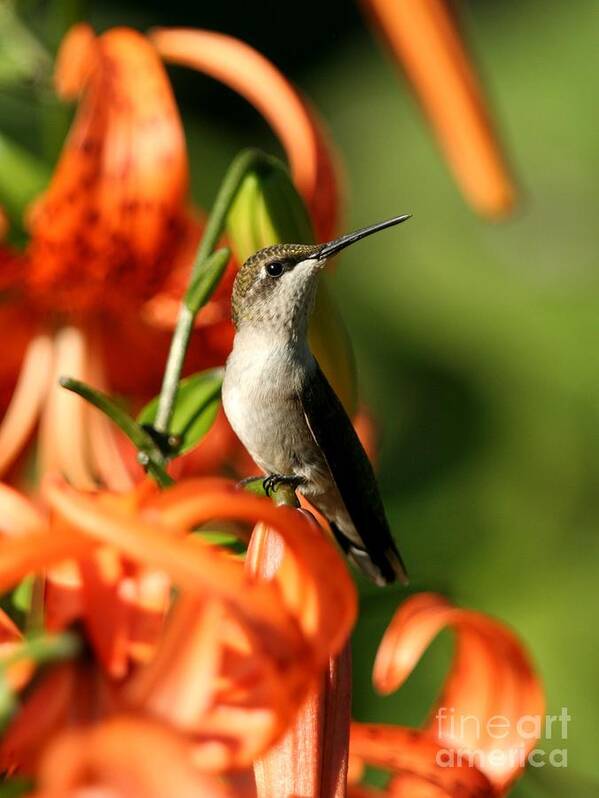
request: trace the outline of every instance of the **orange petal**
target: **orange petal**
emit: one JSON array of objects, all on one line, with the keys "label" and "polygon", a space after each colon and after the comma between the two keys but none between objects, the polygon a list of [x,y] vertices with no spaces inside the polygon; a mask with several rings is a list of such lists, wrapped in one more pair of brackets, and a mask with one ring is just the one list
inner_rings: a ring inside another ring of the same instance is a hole
[{"label": "orange petal", "polygon": [[33,339],[28,347],[11,401],[0,425],[0,473],[4,473],[21,451],[31,434],[44,401],[48,394],[53,356],[52,340],[48,336],[42,335]]},{"label": "orange petal", "polygon": [[[493,798],[495,792],[487,778],[476,768],[463,763],[451,768],[436,760],[441,747],[427,732],[399,727],[353,723],[351,731],[351,754],[371,765],[398,773],[407,773],[416,778],[412,783],[426,782],[422,788],[424,792],[413,794],[429,798],[446,795],[467,798]],[[437,791],[426,791],[426,783],[437,788]]]},{"label": "orange petal", "polygon": [[128,665],[128,611],[118,594],[119,584],[123,577],[123,564],[117,551],[108,547],[98,547],[93,556],[82,560],[79,565],[82,576],[82,593],[85,623],[91,641],[99,659],[112,677],[117,679],[125,676]]},{"label": "orange petal", "polygon": [[[458,793],[452,793],[442,787],[415,775],[404,773],[394,778],[390,784],[387,793],[390,798],[453,798]],[[477,790],[474,794],[476,798],[482,798],[485,794],[491,798],[495,796],[495,792],[488,785],[482,789],[487,791],[482,793]],[[464,798],[473,792],[468,793],[468,787],[466,787],[464,793]]]},{"label": "orange petal", "polygon": [[491,217],[501,216],[510,211],[515,201],[516,191],[486,108],[483,93],[445,0],[413,0],[407,3],[396,0],[362,0],[365,7],[371,13],[394,53],[405,69],[428,116],[463,193],[477,211]]},{"label": "orange petal", "polygon": [[95,34],[89,25],[82,23],[75,25],[71,28],[61,46],[56,62],[54,80],[58,96],[65,100],[76,100],[96,67],[97,45]]},{"label": "orange petal", "polygon": [[86,380],[86,369],[88,358],[88,338],[81,329],[73,326],[62,328],[55,336],[55,364],[48,392],[45,399],[41,424],[38,457],[41,474],[55,471],[65,475],[71,483],[81,488],[93,488],[96,483],[90,461],[86,419],[87,413],[86,403],[78,396],[60,386],[59,378],[66,375],[81,380]]},{"label": "orange petal", "polygon": [[84,537],[62,528],[46,532],[28,532],[6,539],[0,540],[0,592],[10,589],[26,575],[44,570],[59,562],[89,554],[94,544]]},{"label": "orange petal", "polygon": [[[10,223],[7,215],[3,207],[0,206],[0,242],[6,237],[10,227]],[[2,251],[0,248],[0,263],[2,259]],[[3,271],[0,267],[0,272]]]},{"label": "orange petal", "polygon": [[0,530],[4,533],[10,535],[17,535],[42,528],[47,524],[44,517],[24,495],[6,485],[0,484]]},{"label": "orange petal", "polygon": [[5,612],[0,608],[0,647],[20,641],[22,639],[22,635],[19,629]]},{"label": "orange petal", "polygon": [[[74,490],[59,479],[46,479],[43,492],[60,521],[98,542],[111,545],[136,562],[165,571],[181,591],[155,659],[128,682],[128,702],[195,734],[194,761],[205,770],[216,771],[233,767],[247,767],[284,730],[331,657],[345,643],[356,612],[355,590],[342,560],[310,516],[301,511],[276,507],[269,501],[239,490],[227,480],[210,478],[182,483],[162,493],[144,497],[139,509],[127,499],[106,494],[85,495]],[[184,534],[202,523],[216,519],[252,522],[264,517],[285,542],[285,552],[279,569],[268,581],[246,574],[244,564],[224,550]],[[194,672],[196,681],[186,677]]]},{"label": "orange petal", "polygon": [[26,263],[25,259],[21,253],[12,247],[1,242],[8,230],[8,220],[2,208],[0,206],[0,291],[7,291],[19,286]]},{"label": "orange petal", "polygon": [[31,232],[29,286],[39,302],[44,302],[55,310],[95,310],[106,305],[131,308],[131,303],[149,298],[159,289],[181,252],[188,256],[186,242],[194,227],[185,205],[188,187],[188,165],[183,131],[168,79],[152,45],[140,34],[130,29],[116,28],[95,39],[89,27],[78,25],[65,37],[58,58],[57,87],[70,96],[81,95],[78,112],[47,192],[36,203],[28,219]]},{"label": "orange petal", "polygon": [[150,37],[161,56],[167,61],[191,67],[222,82],[242,95],[263,115],[280,139],[286,151],[294,179],[311,212],[318,236],[322,240],[328,240],[332,237],[337,218],[339,201],[333,160],[322,129],[314,113],[278,69],[262,55],[244,42],[227,35],[209,31],[188,29],[160,29],[151,33]]},{"label": "orange petal", "polygon": [[355,588],[346,567],[333,546],[323,535],[321,530],[310,514],[287,507],[277,507],[270,501],[252,495],[223,480],[221,484],[227,489],[213,492],[206,487],[211,482],[217,486],[218,481],[197,479],[181,483],[162,493],[156,500],[164,519],[172,523],[190,528],[205,521],[216,518],[251,522],[262,521],[281,535],[289,552],[296,558],[295,564],[301,568],[308,579],[300,581],[304,589],[309,582],[314,592],[310,601],[306,603],[306,594],[291,595],[293,559],[284,560],[277,574],[280,589],[287,592],[287,601],[296,600],[305,633],[313,636],[316,648],[320,637],[331,646],[330,654],[339,651],[355,618],[356,608]]},{"label": "orange petal", "polygon": [[49,631],[54,632],[64,629],[83,616],[84,608],[81,575],[77,563],[73,561],[65,561],[47,570],[44,582],[44,595],[43,599],[45,628]]},{"label": "orange petal", "polygon": [[0,745],[0,768],[9,771],[17,767],[22,771],[32,772],[38,751],[62,724],[72,705],[75,687],[76,673],[74,668],[70,663],[54,667],[39,683],[35,684],[27,699],[4,733]]},{"label": "orange petal", "polygon": [[[317,615],[319,623],[314,622],[314,607],[303,607],[306,633],[325,640],[336,651],[342,646],[355,617],[356,607],[355,589],[345,565],[330,542],[323,537],[320,529],[309,514],[284,507],[276,507],[271,501],[254,496],[237,488],[234,483],[218,478],[186,480],[165,491],[146,504],[149,511],[159,512],[162,524],[174,528],[191,529],[214,518],[252,523],[262,519],[279,532],[318,590]],[[208,589],[215,595],[234,602],[240,597],[236,587],[247,581],[242,563],[221,555],[217,547],[201,546],[197,541],[168,539],[164,526],[153,525],[98,504],[93,497],[79,493],[58,479],[46,479],[44,492],[51,505],[71,524],[83,533],[115,546],[136,559],[169,571],[179,584],[189,590]],[[276,616],[279,608],[268,605],[269,586],[264,584],[255,586],[253,611],[271,618]]]},{"label": "orange petal", "polygon": [[[411,672],[434,637],[446,626],[452,626],[457,634],[456,654],[437,709],[428,724],[428,733],[437,739],[439,744],[450,748],[478,752],[476,763],[498,790],[504,790],[521,772],[521,762],[534,747],[538,738],[544,709],[544,696],[540,681],[520,641],[507,627],[483,614],[454,607],[441,596],[426,593],[411,597],[398,610],[382,640],[375,663],[373,679],[378,690],[387,693],[399,687]],[[492,718],[506,719],[498,734]],[[538,734],[533,730],[538,722]]]},{"label": "orange petal", "polygon": [[[90,455],[96,473],[104,485],[111,490],[124,492],[133,488],[133,481],[122,455],[117,439],[117,431],[114,424],[102,413],[87,405],[87,421]],[[90,337],[89,346],[89,354],[85,378],[86,382],[102,392],[110,393],[110,389],[107,383],[102,355],[102,345],[98,337]]]},{"label": "orange petal", "polygon": [[153,659],[157,645],[161,638],[166,614],[171,603],[170,580],[160,571],[148,569],[137,569],[137,573],[132,577],[122,580],[119,586],[119,598],[127,609],[127,652],[131,660],[136,663],[145,663]]},{"label": "orange petal", "polygon": [[389,792],[359,785],[350,785],[347,792],[348,798],[388,798]]},{"label": "orange petal", "polygon": [[219,647],[216,643],[224,617],[223,609],[219,602],[205,601],[184,594],[177,603],[165,633],[164,640],[152,664],[137,676],[127,688],[127,697],[132,705],[144,706],[145,710],[161,717],[165,717],[181,729],[194,730],[213,697],[220,664]]},{"label": "orange petal", "polygon": [[150,720],[124,715],[114,717],[94,727],[62,734],[49,745],[43,757],[38,776],[39,796],[56,796],[76,798],[83,795],[108,795],[112,798],[162,798],[166,795],[177,798],[233,798],[233,794],[224,781],[207,777],[194,768],[189,744],[167,728]]}]

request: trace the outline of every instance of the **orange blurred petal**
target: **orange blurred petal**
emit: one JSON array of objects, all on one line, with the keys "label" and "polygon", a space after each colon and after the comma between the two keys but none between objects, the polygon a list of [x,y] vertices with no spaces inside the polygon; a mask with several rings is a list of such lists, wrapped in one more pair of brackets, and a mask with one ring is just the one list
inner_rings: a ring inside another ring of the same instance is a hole
[{"label": "orange blurred petal", "polygon": [[[414,775],[405,773],[394,778],[388,788],[387,795],[393,798],[454,798],[458,793],[452,793],[442,787],[424,779]],[[490,798],[495,795],[488,785],[483,788],[482,794],[478,789],[474,794],[475,798],[482,798],[486,793]],[[471,794],[467,792],[468,786],[463,794],[464,798]]]},{"label": "orange blurred petal", "polygon": [[[351,730],[351,753],[371,765],[389,770],[393,772],[410,774],[414,778],[413,785],[424,780],[423,792],[413,794],[430,797],[439,795],[458,796],[465,798],[492,798],[495,793],[489,781],[477,768],[462,764],[449,768],[437,762],[440,745],[425,731],[389,726],[354,723]],[[426,782],[438,789],[426,792]]]},{"label": "orange blurred petal", "polygon": [[27,349],[18,380],[12,398],[0,425],[0,473],[4,473],[20,452],[31,434],[44,401],[47,396],[52,368],[53,348],[51,339],[47,336],[42,335],[33,339]]},{"label": "orange blurred petal", "polygon": [[211,492],[206,489],[204,480],[198,479],[179,484],[159,495],[155,501],[161,509],[163,518],[171,523],[190,527],[214,518],[253,522],[262,521],[280,534],[286,545],[286,551],[293,557],[285,557],[275,577],[280,589],[297,608],[304,633],[312,637],[314,646],[318,648],[321,641],[332,648],[330,654],[340,650],[355,619],[356,609],[355,589],[346,567],[333,546],[323,535],[321,529],[310,514],[287,507],[277,507],[272,502],[238,489],[231,483],[221,480],[222,490]]},{"label": "orange blurred petal", "polygon": [[64,733],[50,744],[43,757],[38,778],[38,796],[73,798],[85,795],[105,795],[115,798],[191,798],[233,798],[233,794],[225,782],[203,775],[194,767],[189,744],[167,728],[150,720],[122,714],[93,727]]},{"label": "orange blurred petal", "polygon": [[84,23],[73,25],[63,41],[57,57],[55,69],[54,80],[58,96],[65,100],[75,100],[90,77],[92,70],[96,67],[97,49],[96,37],[90,26]]},{"label": "orange blurred petal", "polygon": [[87,26],[78,25],[65,37],[58,58],[57,82],[59,90],[70,96],[81,95],[79,109],[49,188],[31,210],[29,223],[32,236],[28,282],[38,301],[48,303],[52,309],[96,311],[104,307],[140,302],[156,293],[180,254],[188,255],[187,240],[194,228],[185,205],[188,187],[188,165],[183,131],[167,76],[151,44],[140,33],[120,27],[95,38]]},{"label": "orange blurred petal", "polygon": [[[57,479],[46,479],[43,492],[59,519],[97,542],[113,546],[133,561],[164,570],[181,591],[155,658],[127,682],[128,704],[140,707],[195,735],[193,759],[202,770],[214,772],[233,767],[246,767],[282,733],[330,658],[345,643],[356,613],[355,590],[341,558],[309,515],[248,494],[223,479],[190,480],[144,499],[141,510],[132,513],[120,498],[104,494],[82,495]],[[267,579],[246,574],[244,564],[224,550],[185,534],[202,523],[216,519],[254,522],[263,517],[285,541],[286,549],[278,571]]]},{"label": "orange blurred petal", "polygon": [[[507,627],[483,614],[454,607],[441,596],[426,593],[411,597],[398,610],[382,640],[374,667],[374,684],[379,691],[387,693],[397,689],[411,672],[434,637],[446,626],[452,626],[457,634],[456,651],[452,668],[444,686],[443,694],[438,703],[439,716],[432,714],[427,732],[446,748],[478,751],[477,765],[499,791],[504,789],[521,773],[521,761],[535,746],[538,736],[530,733],[529,724],[521,734],[518,723],[521,718],[532,716],[540,723],[544,712],[544,697],[540,681],[520,641]],[[492,717],[508,718],[509,728],[504,736],[498,737],[488,725]]]},{"label": "orange blurred petal", "polygon": [[[118,491],[128,491],[133,487],[133,481],[121,452],[117,439],[119,432],[111,421],[104,414],[92,407],[83,403],[87,411],[87,423],[90,454],[95,472],[102,482],[108,489]],[[102,354],[102,343],[98,336],[93,336],[90,341],[89,352],[85,380],[96,389],[106,393],[111,393],[107,382]]]},{"label": "orange blurred petal", "polygon": [[337,218],[339,200],[334,167],[326,138],[314,113],[278,69],[262,55],[244,42],[227,35],[209,31],[186,29],[160,29],[151,33],[150,37],[161,56],[170,62],[184,65],[198,70],[226,84],[244,97],[263,115],[280,139],[286,151],[294,179],[311,212],[318,236],[322,241],[332,238]]},{"label": "orange blurred petal", "polygon": [[93,543],[72,531],[62,528],[58,528],[51,531],[37,532],[27,532],[10,538],[0,539],[0,593],[13,587],[26,575],[37,572],[63,561],[74,557],[85,556],[93,547]]},{"label": "orange blurred petal", "polygon": [[0,531],[5,534],[12,535],[17,535],[45,527],[45,520],[43,516],[30,501],[17,491],[6,485],[0,484]]},{"label": "orange blurred petal", "polygon": [[[4,209],[0,205],[0,242],[4,239],[8,232],[10,227],[10,223],[8,218]],[[0,264],[2,260],[2,249],[0,249]],[[0,266],[0,273],[2,270]]]},{"label": "orange blurred petal", "polygon": [[[193,737],[193,761],[205,772],[219,772],[235,767],[246,767],[281,735],[330,660],[346,642],[356,611],[356,592],[342,560],[311,516],[303,511],[282,507],[237,489],[231,482],[217,478],[187,481],[161,493],[143,486],[130,494],[81,493],[57,477],[45,477],[42,491],[51,508],[51,532],[26,532],[0,542],[0,589],[9,587],[29,572],[51,569],[47,586],[71,580],[75,590],[83,596],[81,615],[105,667],[113,677],[124,677],[135,645],[142,646],[140,659],[149,662],[130,676],[123,691],[128,706],[160,717]],[[248,575],[243,561],[189,533],[198,525],[217,519],[252,523],[263,518],[286,545],[275,574]],[[158,646],[164,613],[171,602],[170,579],[179,591]],[[330,761],[346,748],[334,746],[330,735],[324,743]],[[324,714],[342,716],[326,704]]]},{"label": "orange blurred petal", "polygon": [[41,473],[56,472],[63,474],[75,485],[82,488],[92,488],[96,483],[90,462],[88,434],[86,421],[87,409],[86,403],[78,396],[58,385],[60,377],[67,376],[86,381],[86,371],[89,355],[87,337],[81,329],[74,327],[63,327],[55,336],[55,364],[48,392],[45,398],[41,423],[38,459]]},{"label": "orange blurred petal", "polygon": [[47,630],[53,632],[66,628],[76,620],[82,617],[84,613],[84,605],[81,575],[77,563],[73,561],[66,561],[48,569],[44,582],[44,623]]},{"label": "orange blurred petal", "polygon": [[394,53],[405,69],[431,122],[457,181],[466,197],[478,212],[491,217],[501,216],[510,211],[515,201],[516,191],[486,108],[483,93],[445,0],[412,0],[408,3],[400,0],[362,0],[365,7],[371,13]]},{"label": "orange blurred petal", "polygon": [[25,259],[21,253],[12,247],[2,243],[2,239],[8,231],[8,220],[0,206],[0,291],[6,291],[14,288],[19,285],[25,266]]},{"label": "orange blurred petal", "polygon": [[10,771],[17,767],[21,771],[32,772],[39,748],[58,730],[71,710],[76,712],[77,708],[73,701],[77,676],[74,667],[70,664],[56,666],[41,682],[34,685],[24,704],[12,720],[0,743],[0,767],[4,770]]},{"label": "orange blurred petal", "polygon": [[123,577],[123,565],[117,551],[108,547],[99,547],[92,556],[81,561],[80,566],[82,577],[82,594],[85,622],[89,637],[98,656],[104,667],[113,678],[122,678],[126,673],[128,665],[128,639],[127,608],[118,596],[119,585]]},{"label": "orange blurred petal", "polygon": [[170,604],[170,581],[161,571],[148,569],[138,569],[134,575],[121,581],[118,592],[120,600],[127,608],[127,652],[132,662],[145,663],[153,659],[157,644],[161,639],[166,614]]},{"label": "orange blurred petal", "polygon": [[360,785],[350,785],[347,792],[348,798],[388,798],[390,793],[388,791],[384,791]]}]

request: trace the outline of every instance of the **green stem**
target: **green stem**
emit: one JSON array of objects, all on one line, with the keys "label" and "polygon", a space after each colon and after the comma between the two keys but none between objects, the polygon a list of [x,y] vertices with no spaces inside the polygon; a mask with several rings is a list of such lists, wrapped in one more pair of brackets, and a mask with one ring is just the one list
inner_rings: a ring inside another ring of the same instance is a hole
[{"label": "green stem", "polygon": [[[248,172],[270,163],[270,157],[255,149],[242,151],[233,161],[226,174],[209,217],[193,266],[189,282],[190,287],[196,284],[202,275],[225,227],[227,216],[244,178]],[[167,435],[172,417],[179,382],[196,315],[199,309],[196,305],[192,307],[184,300],[181,306],[166,365],[154,427],[157,432]]]},{"label": "green stem", "polygon": [[[300,504],[295,490],[291,485],[284,483],[279,483],[270,493],[270,497],[277,506],[284,505],[299,508]],[[245,490],[257,496],[266,497],[267,495],[264,488],[264,476],[259,476],[252,479],[244,480],[241,484]]]},{"label": "green stem", "polygon": [[271,497],[274,503],[278,506],[284,505],[296,508],[300,508],[300,505],[295,489],[288,484],[282,483],[274,488],[271,492]]}]

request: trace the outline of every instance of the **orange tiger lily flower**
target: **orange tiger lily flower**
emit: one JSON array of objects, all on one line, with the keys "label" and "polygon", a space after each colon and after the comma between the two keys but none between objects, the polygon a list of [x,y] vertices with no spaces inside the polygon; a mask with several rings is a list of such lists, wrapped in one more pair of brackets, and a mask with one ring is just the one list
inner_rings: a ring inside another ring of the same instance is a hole
[{"label": "orange tiger lily flower", "polygon": [[365,10],[372,17],[395,57],[405,70],[428,117],[455,178],[465,197],[479,213],[492,218],[503,216],[513,208],[516,198],[516,189],[492,123],[483,92],[456,25],[453,14],[446,0],[361,0]]},{"label": "orange tiger lily flower", "polygon": [[[11,724],[0,747],[2,767],[36,771],[49,739],[71,728],[73,706],[97,724],[125,713],[162,722],[187,745],[188,753],[200,773],[223,773],[252,764],[285,730],[329,663],[345,644],[356,614],[356,591],[340,556],[311,516],[303,510],[274,506],[270,501],[245,493],[226,480],[212,478],[189,480],[164,491],[120,495],[78,492],[58,477],[44,482],[44,494],[51,511],[51,529],[27,531],[0,540],[0,589],[7,590],[27,574],[51,568],[68,559],[76,562],[87,585],[83,620],[94,650],[100,655],[101,666],[84,662],[57,666],[37,686]],[[119,651],[124,637],[122,615],[115,604],[123,594],[123,579],[135,582],[136,570],[162,574],[179,592],[174,604],[168,591],[168,614],[137,666],[116,670],[106,667],[106,650]],[[265,521],[284,540],[285,550],[277,570],[266,575],[250,575],[241,560],[189,533],[203,523],[216,519],[252,524]],[[108,553],[121,564],[123,576],[117,589],[89,564]]]},{"label": "orange tiger lily flower", "polygon": [[[480,613],[455,607],[437,594],[414,595],[400,607],[383,638],[375,663],[373,677],[375,687],[384,694],[398,688],[409,675],[433,638],[446,626],[451,626],[457,633],[457,645],[453,665],[440,699],[427,724],[421,729],[354,723],[352,727],[351,752],[356,759],[388,770],[395,775],[385,795],[436,798],[444,796],[463,796],[497,798],[506,794],[512,784],[522,773],[526,758],[536,744],[544,711],[543,689],[526,652],[514,633],[502,624]],[[505,734],[493,734],[493,723],[502,722]]]},{"label": "orange tiger lily flower", "polygon": [[[161,31],[148,38],[127,28],[114,29],[96,37],[87,25],[76,25],[61,43],[54,79],[58,96],[79,101],[76,117],[47,190],[28,211],[26,222],[31,237],[24,254],[0,247],[0,286],[7,296],[0,306],[0,329],[16,339],[0,369],[0,397],[5,413],[0,429],[0,473],[6,474],[15,464],[38,423],[40,471],[59,471],[80,487],[89,488],[100,482],[114,489],[128,490],[133,482],[118,439],[105,419],[56,385],[59,376],[66,373],[110,393],[124,394],[135,404],[157,392],[172,330],[173,312],[180,300],[201,231],[200,217],[190,206],[188,166],[183,127],[160,55],[174,60],[199,41],[203,56],[187,62],[236,89],[257,106],[281,137],[295,176],[321,234],[329,237],[338,206],[332,165],[314,115],[277,68],[241,41],[201,31]],[[194,370],[223,363],[233,341],[228,302],[235,268],[231,263],[213,298],[198,316],[197,346],[192,345],[187,367]]]}]

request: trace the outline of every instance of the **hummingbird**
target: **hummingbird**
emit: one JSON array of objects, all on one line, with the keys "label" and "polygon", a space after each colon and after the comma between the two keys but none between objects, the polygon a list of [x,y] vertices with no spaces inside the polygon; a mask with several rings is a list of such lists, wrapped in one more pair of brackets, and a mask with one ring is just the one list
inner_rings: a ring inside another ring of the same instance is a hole
[{"label": "hummingbird", "polygon": [[349,560],[372,581],[383,586],[398,580],[407,583],[406,571],[390,530],[372,467],[344,407],[320,368],[308,345],[308,326],[314,303],[319,277],[328,259],[365,237],[408,220],[411,215],[401,215],[355,231],[324,244],[278,244],[261,249],[245,262],[236,276],[232,293],[232,318],[235,328],[234,344],[226,365],[222,393],[223,406],[231,426],[258,466],[265,472],[264,486],[267,496],[278,484],[285,483],[300,491],[326,518],[339,545]]}]

